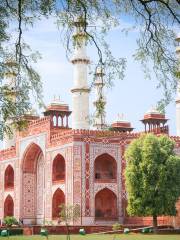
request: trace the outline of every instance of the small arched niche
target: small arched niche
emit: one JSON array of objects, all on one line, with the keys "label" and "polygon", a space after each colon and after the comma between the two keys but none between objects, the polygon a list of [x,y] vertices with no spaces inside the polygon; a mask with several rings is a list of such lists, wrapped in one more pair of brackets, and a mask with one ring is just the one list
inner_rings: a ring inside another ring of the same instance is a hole
[{"label": "small arched niche", "polygon": [[52,219],[56,219],[59,218],[60,210],[60,206],[61,204],[65,204],[65,197],[64,192],[60,189],[58,188],[53,195],[52,204]]},{"label": "small arched niche", "polygon": [[60,154],[58,154],[53,161],[52,172],[52,179],[53,183],[58,182],[56,181],[60,181],[64,182],[65,180],[65,161],[64,157]]},{"label": "small arched niche", "polygon": [[116,161],[113,157],[106,153],[99,156],[95,159],[94,168],[94,173],[95,181],[104,182],[112,181],[116,181],[117,175],[117,165]]},{"label": "small arched niche", "polygon": [[13,189],[14,187],[14,171],[11,165],[8,165],[5,171],[4,178],[4,186],[5,190],[9,189]]},{"label": "small arched niche", "polygon": [[118,217],[117,212],[117,198],[114,192],[113,192],[107,188],[104,188],[97,193],[95,197],[95,219],[98,220],[117,220]]},{"label": "small arched niche", "polygon": [[8,195],[5,200],[4,205],[4,217],[10,216],[14,216],[14,202],[11,196],[9,195]]}]

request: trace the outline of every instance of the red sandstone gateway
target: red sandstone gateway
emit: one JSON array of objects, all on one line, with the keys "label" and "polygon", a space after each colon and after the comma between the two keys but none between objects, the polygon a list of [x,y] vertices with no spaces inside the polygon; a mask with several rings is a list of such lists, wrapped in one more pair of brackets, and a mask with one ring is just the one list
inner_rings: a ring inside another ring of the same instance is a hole
[{"label": "red sandstone gateway", "polygon": [[[124,177],[123,173],[125,168],[126,162],[124,158],[124,152],[126,148],[131,141],[140,135],[137,133],[126,133],[118,131],[82,130],[73,130],[59,126],[59,127],[53,125],[53,116],[49,116],[30,122],[27,131],[16,134],[16,146],[0,151],[1,169],[1,177],[4,177],[4,182],[3,193],[0,197],[2,206],[1,219],[6,216],[14,215],[17,219],[21,218],[25,224],[41,224],[44,219],[58,223],[59,219],[59,206],[61,203],[72,204],[79,204],[81,209],[81,217],[76,225],[92,225],[96,224],[103,225],[119,221],[125,223],[132,224],[149,225],[151,222],[151,217],[142,218],[132,217],[128,217],[126,212],[127,198],[124,181]],[[159,224],[175,224],[180,227],[180,203],[177,203],[177,217],[159,217]],[[180,155],[180,138],[176,137],[172,137],[176,142],[176,153]]]},{"label": "red sandstone gateway", "polygon": [[[80,206],[80,211],[81,215],[78,221],[72,223],[73,225],[82,226],[87,226],[110,225],[115,222],[130,224],[151,225],[151,217],[142,218],[134,217],[129,217],[126,212],[127,200],[127,195],[125,187],[124,171],[126,166],[126,160],[124,156],[125,149],[132,140],[139,137],[141,133],[132,133],[133,129],[130,122],[127,122],[121,115],[112,125],[108,126],[105,117],[105,110],[103,116],[99,116],[95,114],[95,121],[92,127],[93,130],[89,130],[90,126],[89,119],[89,88],[87,82],[87,66],[90,62],[86,54],[86,36],[84,32],[84,27],[82,19],[75,21],[76,30],[75,37],[81,36],[82,44],[75,45],[75,52],[72,61],[74,68],[74,77],[72,93],[72,130],[69,126],[69,117],[71,113],[67,104],[62,103],[59,99],[56,99],[45,109],[43,117],[39,117],[34,111],[28,113],[21,118],[28,120],[28,128],[22,132],[14,131],[12,137],[5,136],[4,141],[4,149],[0,151],[0,220],[7,216],[14,216],[18,219],[22,219],[24,224],[43,224],[44,220],[51,221],[56,224],[61,224],[59,217],[59,205],[63,203],[72,205],[77,204]],[[145,132],[153,132],[156,134],[169,134],[166,117],[153,108],[145,114],[142,121],[145,126]],[[95,85],[96,93],[96,100],[94,101],[95,113],[99,111],[97,107],[100,98],[101,107],[105,109],[106,99],[103,90],[104,85],[103,80],[104,73],[101,68],[97,68]],[[177,130],[177,136],[172,138],[176,143],[175,152],[180,156],[180,90],[177,95],[176,104]],[[177,217],[158,217],[159,224],[170,225],[180,227],[180,200],[177,204]],[[179,54],[179,47],[176,52]],[[12,84],[14,81],[8,81]]]}]

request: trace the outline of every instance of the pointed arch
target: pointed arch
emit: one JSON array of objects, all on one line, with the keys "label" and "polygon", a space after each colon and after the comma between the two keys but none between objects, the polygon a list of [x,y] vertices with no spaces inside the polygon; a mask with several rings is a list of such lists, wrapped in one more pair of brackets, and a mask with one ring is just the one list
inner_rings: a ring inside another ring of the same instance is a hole
[{"label": "pointed arch", "polygon": [[39,145],[36,144],[36,143],[33,143],[29,144],[25,151],[23,158],[22,164],[22,168],[23,172],[33,173],[37,170],[36,169],[37,160],[41,153],[42,154],[43,154],[42,150]]},{"label": "pointed arch", "polygon": [[52,218],[55,219],[59,218],[60,208],[59,206],[62,204],[65,204],[65,197],[64,192],[60,189],[59,188],[54,192],[52,200]]},{"label": "pointed arch", "polygon": [[21,215],[23,219],[28,219],[28,221],[32,221],[32,218],[35,223],[40,223],[43,221],[44,207],[43,209],[44,203],[44,157],[43,152],[39,145],[35,143],[30,143],[32,144],[29,144],[23,156],[22,163],[22,211]]},{"label": "pointed arch", "polygon": [[102,154],[97,157],[96,158],[94,164],[94,175],[95,181],[107,182],[108,181],[116,181],[117,177],[117,164],[115,159],[110,155],[106,153],[105,153],[103,154]]},{"label": "pointed arch", "polygon": [[10,165],[8,165],[5,171],[4,176],[4,186],[5,190],[9,189],[10,187],[11,189],[14,188],[14,170],[12,166]]},{"label": "pointed arch", "polygon": [[109,189],[107,188],[105,188],[101,190],[95,195],[95,219],[98,220],[115,220],[118,218],[117,211],[117,198],[116,194]]},{"label": "pointed arch", "polygon": [[54,182],[61,181],[65,181],[65,161],[64,157],[60,154],[59,154],[54,158],[52,168],[52,181]]},{"label": "pointed arch", "polygon": [[8,195],[5,200],[4,203],[4,217],[9,216],[14,216],[14,202],[12,197],[10,196],[12,195]]}]

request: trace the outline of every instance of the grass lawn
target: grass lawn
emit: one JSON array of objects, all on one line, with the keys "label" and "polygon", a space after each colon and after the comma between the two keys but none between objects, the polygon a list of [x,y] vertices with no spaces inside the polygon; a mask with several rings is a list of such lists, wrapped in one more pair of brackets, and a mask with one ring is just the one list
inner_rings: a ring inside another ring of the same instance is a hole
[{"label": "grass lawn", "polygon": [[[180,240],[180,234],[178,235],[157,235],[151,234],[153,235],[146,234],[148,235],[139,234],[135,234],[131,233],[133,234],[122,234],[116,235],[116,240]],[[90,234],[92,235],[87,235],[83,236],[79,235],[73,235],[71,236],[71,240],[113,240],[113,235],[104,234],[100,235]],[[46,240],[46,238],[45,237],[36,235],[37,236],[11,236],[9,239],[10,240]],[[66,236],[64,235],[50,235],[49,238],[49,240],[66,240]],[[0,239],[7,239],[9,238],[4,237],[0,237]]]}]

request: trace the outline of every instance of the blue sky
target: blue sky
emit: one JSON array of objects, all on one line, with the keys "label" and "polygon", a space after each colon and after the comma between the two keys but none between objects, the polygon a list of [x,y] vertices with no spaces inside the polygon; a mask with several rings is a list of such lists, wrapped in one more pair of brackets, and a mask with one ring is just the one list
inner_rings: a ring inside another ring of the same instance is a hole
[{"label": "blue sky", "polygon": [[[135,62],[132,56],[137,48],[136,39],[138,35],[138,31],[133,31],[126,36],[125,34],[121,32],[119,28],[112,29],[106,38],[111,47],[113,55],[117,57],[127,57],[127,67],[124,80],[114,80],[114,88],[106,90],[107,102],[106,110],[107,114],[107,122],[112,123],[117,117],[118,113],[123,113],[128,121],[130,121],[136,132],[144,129],[142,124],[139,120],[143,118],[144,113],[152,107],[150,106],[155,106],[157,102],[162,96],[161,90],[156,90],[157,81],[155,77],[150,80],[145,79],[139,63]],[[33,50],[38,50],[42,55],[42,59],[40,59],[36,65],[36,67],[42,78],[44,101],[46,105],[52,100],[54,95],[60,96],[61,100],[69,104],[71,109],[71,94],[70,90],[73,85],[73,66],[66,58],[65,50],[62,45],[59,31],[57,29],[53,19],[43,19],[34,25],[34,27],[24,34],[24,38],[26,42],[30,44]],[[170,132],[174,136],[176,132],[175,125],[175,104],[173,101],[166,109],[166,115],[169,120]],[[92,60],[96,53],[94,48],[88,47],[88,55]],[[91,93],[90,100],[91,114],[93,111],[93,93]],[[124,21],[122,24],[128,27],[129,23]]]}]

